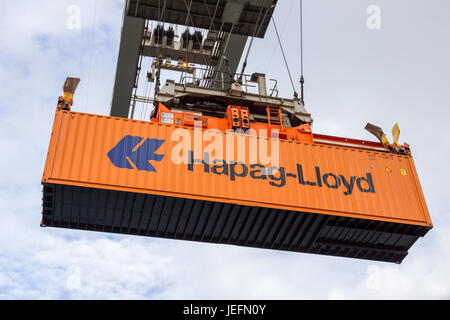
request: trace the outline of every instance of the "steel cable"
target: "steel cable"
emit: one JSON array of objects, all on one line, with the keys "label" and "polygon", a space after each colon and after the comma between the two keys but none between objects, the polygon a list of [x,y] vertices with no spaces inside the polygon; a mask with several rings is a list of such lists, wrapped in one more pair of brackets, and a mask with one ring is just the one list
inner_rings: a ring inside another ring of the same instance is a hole
[{"label": "steel cable", "polygon": [[298,96],[297,92],[296,92],[294,84],[289,67],[284,51],[278,31],[276,25],[274,17],[272,15],[272,22],[273,22],[277,37],[283,57],[286,68],[289,76],[294,93],[294,97],[297,98]]}]

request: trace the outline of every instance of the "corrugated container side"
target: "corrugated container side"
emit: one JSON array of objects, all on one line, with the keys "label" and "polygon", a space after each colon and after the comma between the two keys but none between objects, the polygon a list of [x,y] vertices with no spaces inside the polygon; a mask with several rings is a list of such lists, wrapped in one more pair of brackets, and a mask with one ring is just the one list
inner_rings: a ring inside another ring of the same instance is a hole
[{"label": "corrugated container side", "polygon": [[[212,165],[206,170],[204,164],[174,164],[171,159],[172,150],[179,142],[170,140],[177,127],[168,125],[57,110],[42,183],[69,185],[194,199],[217,202],[227,202],[237,205],[264,207],[282,210],[317,213],[361,219],[367,219],[431,227],[431,221],[417,176],[412,157],[359,149],[284,141],[280,140],[280,167],[284,170],[283,179],[278,180],[280,171],[271,178],[254,179],[251,175],[251,163],[246,162],[248,172],[244,178],[242,171],[236,171],[233,180],[230,173],[222,174],[213,173]],[[140,159],[151,154],[147,149],[156,147],[157,140],[164,141],[154,151],[151,159]],[[191,134],[191,145],[194,145],[194,129],[184,129]],[[309,181],[310,185],[300,183],[302,173],[304,182]],[[204,141],[203,149],[210,143]],[[221,133],[224,142],[227,137]],[[135,160],[125,158],[131,155]],[[108,155],[114,154],[113,161]],[[240,170],[244,167],[237,166],[236,170]],[[245,137],[247,145],[249,138]],[[225,146],[222,152],[226,154]]]}]

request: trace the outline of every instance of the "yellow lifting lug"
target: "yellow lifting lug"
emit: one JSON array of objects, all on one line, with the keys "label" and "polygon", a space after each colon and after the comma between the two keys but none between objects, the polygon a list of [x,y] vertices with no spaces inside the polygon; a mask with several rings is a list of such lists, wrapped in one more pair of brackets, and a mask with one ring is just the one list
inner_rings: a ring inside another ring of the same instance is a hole
[{"label": "yellow lifting lug", "polygon": [[400,134],[400,130],[397,122],[392,129],[392,133],[394,141],[392,145],[381,128],[372,124],[367,123],[365,129],[371,133],[376,137],[377,137],[385,149],[393,153],[397,154],[412,155],[408,144],[406,142],[402,145],[398,144]]},{"label": "yellow lifting lug", "polygon": [[393,128],[392,131],[393,138],[394,140],[394,144],[398,145],[398,142],[400,134],[400,130],[398,124],[399,123],[396,123]]},{"label": "yellow lifting lug", "polygon": [[64,96],[60,96],[58,100],[58,108],[65,110],[70,110],[71,107],[73,103],[73,97],[76,90],[80,82],[80,78],[76,78],[68,77],[65,82],[63,86],[63,90]]}]

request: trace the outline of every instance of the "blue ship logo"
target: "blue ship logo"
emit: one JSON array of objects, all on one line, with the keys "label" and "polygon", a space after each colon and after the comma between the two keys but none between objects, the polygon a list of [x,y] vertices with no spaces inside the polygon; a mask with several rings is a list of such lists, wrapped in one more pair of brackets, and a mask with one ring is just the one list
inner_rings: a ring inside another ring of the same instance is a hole
[{"label": "blue ship logo", "polygon": [[156,139],[145,138],[127,135],[117,143],[115,147],[107,153],[107,155],[113,165],[119,168],[134,169],[150,172],[157,172],[155,168],[150,161],[154,161],[161,162],[165,155],[155,153],[165,141]]}]

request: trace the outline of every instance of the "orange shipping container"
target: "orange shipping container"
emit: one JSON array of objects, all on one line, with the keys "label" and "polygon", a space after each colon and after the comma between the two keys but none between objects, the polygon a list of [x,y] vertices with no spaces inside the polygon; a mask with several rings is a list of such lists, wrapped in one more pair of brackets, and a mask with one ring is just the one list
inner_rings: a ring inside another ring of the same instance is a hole
[{"label": "orange shipping container", "polygon": [[[432,225],[414,165],[412,157],[356,148],[278,140],[280,156],[276,165],[262,163],[251,151],[238,161],[238,142],[233,145],[234,157],[227,157],[227,145],[230,149],[230,135],[215,133],[214,138],[202,136],[200,129],[182,128],[172,125],[93,115],[57,110],[42,182],[44,186],[44,205],[42,225],[231,244],[396,262],[401,262],[414,242],[428,231]],[[261,152],[261,142],[267,142],[269,151],[274,140],[235,134],[232,139],[244,141],[246,148],[256,141],[257,153]],[[224,141],[224,147],[211,150],[212,142]],[[183,136],[185,144],[179,144]]]}]

